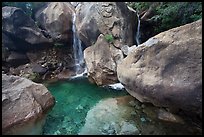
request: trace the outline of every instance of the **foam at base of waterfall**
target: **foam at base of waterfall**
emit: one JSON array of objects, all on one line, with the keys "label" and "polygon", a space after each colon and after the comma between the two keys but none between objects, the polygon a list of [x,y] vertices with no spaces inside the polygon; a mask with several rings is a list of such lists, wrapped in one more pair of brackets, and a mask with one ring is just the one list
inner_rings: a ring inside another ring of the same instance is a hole
[{"label": "foam at base of waterfall", "polygon": [[74,79],[78,78],[87,77],[87,69],[85,68],[84,72],[80,73],[82,74],[77,74],[74,76],[69,79]]},{"label": "foam at base of waterfall", "polygon": [[116,90],[120,90],[124,89],[124,86],[120,83],[114,83],[116,84],[112,84],[108,85],[108,87]]}]

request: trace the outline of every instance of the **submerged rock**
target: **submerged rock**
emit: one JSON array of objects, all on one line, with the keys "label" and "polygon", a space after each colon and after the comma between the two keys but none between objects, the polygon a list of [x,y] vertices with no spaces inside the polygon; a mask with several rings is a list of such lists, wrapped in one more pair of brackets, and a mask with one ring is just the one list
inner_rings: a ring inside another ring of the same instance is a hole
[{"label": "submerged rock", "polygon": [[135,135],[139,134],[139,130],[138,129],[134,124],[127,122],[123,121],[121,124],[121,132],[120,130],[119,135]]},{"label": "submerged rock", "polygon": [[139,46],[132,51],[118,66],[117,71],[119,81],[121,82],[130,94],[142,102],[150,102],[157,106],[167,107],[180,109],[186,111],[188,115],[192,115],[197,114],[202,118],[202,54],[202,18],[201,20],[175,28],[169,30],[161,33],[155,36]]},{"label": "submerged rock", "polygon": [[139,130],[137,129],[136,125],[133,121],[127,120],[131,117],[131,113],[134,109],[135,108],[131,107],[128,106],[128,102],[134,99],[133,97],[129,96],[125,96],[123,97],[113,98],[109,98],[101,101],[94,106],[87,114],[86,118],[86,122],[84,126],[81,130],[79,134],[82,135],[125,135],[123,134],[135,135],[139,134]]},{"label": "submerged rock", "polygon": [[42,128],[44,124],[46,115],[51,108],[54,104],[54,98],[46,88],[41,84],[37,84],[27,79],[16,76],[2,74],[2,134],[7,135],[35,135],[42,134]]}]

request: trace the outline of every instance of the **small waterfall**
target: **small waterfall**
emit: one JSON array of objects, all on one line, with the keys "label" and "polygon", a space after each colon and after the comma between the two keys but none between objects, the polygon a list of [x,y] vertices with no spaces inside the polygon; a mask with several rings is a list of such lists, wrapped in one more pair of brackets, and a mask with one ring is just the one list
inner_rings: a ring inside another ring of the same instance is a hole
[{"label": "small waterfall", "polygon": [[136,38],[137,47],[140,43],[140,39],[139,41],[140,37],[140,20],[138,12],[137,13],[138,23],[137,27]]},{"label": "small waterfall", "polygon": [[81,65],[83,65],[84,61],[83,57],[83,53],[81,43],[81,41],[78,37],[76,31],[76,27],[75,23],[76,19],[76,15],[77,14],[73,13],[72,21],[73,23],[72,27],[73,37],[73,42],[72,47],[73,45],[74,58],[76,70],[75,68],[75,71],[77,75],[80,69],[81,67],[82,69]]}]

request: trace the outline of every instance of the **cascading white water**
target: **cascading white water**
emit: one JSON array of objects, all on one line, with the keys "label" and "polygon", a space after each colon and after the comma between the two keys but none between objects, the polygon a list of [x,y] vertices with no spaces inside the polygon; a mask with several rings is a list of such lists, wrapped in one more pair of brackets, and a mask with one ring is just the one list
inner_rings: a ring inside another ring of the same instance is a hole
[{"label": "cascading white water", "polygon": [[136,33],[137,31],[136,35],[136,39],[137,47],[140,43],[140,39],[139,41],[140,37],[140,21],[139,14],[137,13],[138,22],[137,29]]},{"label": "cascading white water", "polygon": [[81,41],[78,37],[76,31],[76,27],[75,23],[76,19],[76,15],[77,14],[73,13],[72,21],[73,23],[72,27],[73,37],[73,42],[72,46],[73,46],[74,57],[75,65],[76,69],[75,70],[76,74],[78,74],[78,72],[80,69],[82,64],[84,63],[83,54],[81,43]]}]

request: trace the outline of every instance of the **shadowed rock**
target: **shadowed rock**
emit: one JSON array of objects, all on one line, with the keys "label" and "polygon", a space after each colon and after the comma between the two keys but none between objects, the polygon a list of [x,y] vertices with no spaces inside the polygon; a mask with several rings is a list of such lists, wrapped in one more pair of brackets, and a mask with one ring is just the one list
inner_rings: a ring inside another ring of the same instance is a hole
[{"label": "shadowed rock", "polygon": [[15,40],[15,46],[10,47],[12,46],[10,44],[6,44],[5,42],[5,46],[12,49],[12,50],[21,51],[25,51],[36,48],[41,48],[45,46],[46,45],[50,44],[51,41],[49,39],[45,38],[41,31],[37,26],[33,20],[27,15],[25,13],[22,9],[14,7],[4,6],[6,7],[2,7],[2,32],[14,42]]}]

